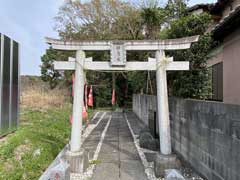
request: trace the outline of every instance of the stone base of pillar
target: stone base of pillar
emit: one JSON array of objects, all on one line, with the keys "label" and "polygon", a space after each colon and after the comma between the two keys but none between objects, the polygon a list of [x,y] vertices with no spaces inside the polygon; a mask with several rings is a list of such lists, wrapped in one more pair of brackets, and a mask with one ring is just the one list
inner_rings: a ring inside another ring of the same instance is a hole
[{"label": "stone base of pillar", "polygon": [[75,152],[67,151],[66,154],[66,159],[70,166],[70,172],[72,173],[79,174],[83,174],[84,170],[88,167],[88,161],[86,157],[85,151],[83,150],[79,151],[81,152]]},{"label": "stone base of pillar", "polygon": [[162,177],[165,175],[165,170],[170,169],[179,169],[180,167],[180,161],[178,160],[176,155],[174,154],[169,155],[165,155],[158,153],[155,155],[154,166],[154,171],[157,178]]}]

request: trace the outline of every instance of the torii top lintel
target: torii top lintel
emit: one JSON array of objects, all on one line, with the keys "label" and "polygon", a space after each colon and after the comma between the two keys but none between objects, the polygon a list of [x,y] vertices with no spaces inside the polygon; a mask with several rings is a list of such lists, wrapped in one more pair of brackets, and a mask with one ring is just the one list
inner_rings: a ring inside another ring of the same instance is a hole
[{"label": "torii top lintel", "polygon": [[197,42],[199,38],[199,36],[193,36],[189,37],[176,39],[156,40],[130,40],[132,41],[124,40],[102,41],[64,41],[50,38],[46,38],[46,43],[50,44],[51,45],[53,49],[62,50],[81,50],[86,51],[90,50],[95,51],[102,51],[111,50],[112,45],[118,43],[123,45],[125,50],[127,51],[136,50],[147,50],[151,51],[156,50],[177,50],[186,49],[190,48],[191,44],[192,43]]},{"label": "torii top lintel", "polygon": [[[107,61],[93,61],[85,58],[82,63],[82,67],[87,70],[104,71],[146,71],[144,70],[154,71],[158,69],[160,65],[158,61],[150,58],[148,62],[128,62],[127,59],[126,51],[132,51],[130,50],[139,51],[143,50],[148,51],[154,51],[175,50],[188,49],[193,42],[197,42],[200,36],[193,36],[191,37],[182,38],[178,39],[156,40],[147,40],[125,41],[121,40],[109,41],[64,41],[48,38],[46,38],[46,42],[51,45],[53,49],[69,51],[111,51],[111,56],[110,63]],[[176,61],[178,62],[173,62],[172,58],[161,57],[161,60],[167,61],[166,67],[166,70],[189,70],[189,62],[183,61],[185,62]],[[74,59],[67,62],[65,61],[54,61],[54,68],[57,70],[74,70],[76,67],[76,60]]]}]

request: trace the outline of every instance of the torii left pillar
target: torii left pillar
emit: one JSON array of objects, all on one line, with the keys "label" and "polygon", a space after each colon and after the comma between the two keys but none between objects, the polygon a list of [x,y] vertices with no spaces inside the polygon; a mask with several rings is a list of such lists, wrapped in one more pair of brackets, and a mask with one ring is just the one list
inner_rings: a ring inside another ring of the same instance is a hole
[{"label": "torii left pillar", "polygon": [[71,140],[70,144],[71,152],[79,152],[81,147],[81,142],[82,122],[82,113],[83,103],[84,83],[84,72],[83,65],[85,58],[85,54],[83,51],[79,50],[76,53],[75,70],[75,74],[74,93],[73,107],[72,122]]},{"label": "torii left pillar", "polygon": [[72,127],[71,134],[70,147],[70,151],[67,152],[67,157],[68,161],[70,164],[70,171],[73,173],[83,173],[84,157],[84,150],[81,146],[82,142],[81,135],[82,137],[82,115],[83,103],[84,83],[84,71],[83,66],[85,59],[85,55],[84,51],[80,50],[79,49],[76,53],[75,70],[75,74],[74,93],[73,107],[72,118]]}]

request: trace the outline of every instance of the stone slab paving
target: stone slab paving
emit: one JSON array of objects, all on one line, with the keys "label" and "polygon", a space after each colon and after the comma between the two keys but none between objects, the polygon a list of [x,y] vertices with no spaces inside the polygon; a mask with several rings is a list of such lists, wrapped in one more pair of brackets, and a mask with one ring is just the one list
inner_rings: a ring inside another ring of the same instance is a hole
[{"label": "stone slab paving", "polygon": [[[100,153],[98,158],[99,162],[96,166],[92,179],[95,180],[146,180],[147,177],[144,171],[144,168],[142,164],[136,148],[134,144],[132,136],[125,119],[123,113],[119,112],[114,112],[116,113],[112,113],[112,119],[103,142]],[[104,129],[104,123],[102,126],[98,126],[94,131],[97,129]],[[91,138],[88,139],[93,142]]]},{"label": "stone slab paving", "polygon": [[[101,135],[103,130],[107,123],[109,117],[111,113],[109,112],[107,112],[103,117],[101,121],[98,125],[91,133],[86,139],[83,144],[82,146],[85,150],[91,154],[93,154],[95,151],[97,147],[100,140]],[[97,116],[93,121],[94,121],[93,124],[96,124],[100,119],[104,112],[99,112]]]},{"label": "stone slab paving", "polygon": [[148,127],[140,120],[139,120],[137,116],[132,112],[127,112],[126,115],[128,119],[130,124],[131,124],[131,127],[135,135],[139,135],[141,130],[145,129]]}]

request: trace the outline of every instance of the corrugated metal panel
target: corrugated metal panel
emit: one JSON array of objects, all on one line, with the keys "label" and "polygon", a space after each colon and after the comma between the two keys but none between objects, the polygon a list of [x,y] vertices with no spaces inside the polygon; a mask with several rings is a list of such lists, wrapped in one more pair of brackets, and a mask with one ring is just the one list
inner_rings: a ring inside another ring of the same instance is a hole
[{"label": "corrugated metal panel", "polygon": [[1,43],[0,50],[0,105],[0,136],[4,135],[16,129],[18,124],[18,119],[19,97],[19,47],[18,43],[12,40],[8,37],[1,34],[0,35],[0,45]]},{"label": "corrugated metal panel", "polygon": [[1,111],[2,107],[2,70],[3,56],[3,49],[2,51],[3,47],[3,42],[2,38],[3,40],[3,36],[4,35],[0,34],[0,130],[2,126],[2,119],[1,121],[2,117],[1,115],[2,109]]},{"label": "corrugated metal panel", "polygon": [[2,120],[1,129],[1,134],[5,134],[9,129],[9,112],[10,94],[10,51],[11,39],[6,36],[4,36],[4,42],[3,57],[2,80],[2,115],[1,122]]},{"label": "corrugated metal panel", "polygon": [[12,128],[15,129],[17,127],[18,123],[18,112],[19,90],[18,92],[19,86],[19,76],[18,78],[19,70],[19,46],[17,42],[13,41],[13,55],[12,72],[12,106]]}]

